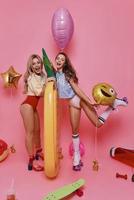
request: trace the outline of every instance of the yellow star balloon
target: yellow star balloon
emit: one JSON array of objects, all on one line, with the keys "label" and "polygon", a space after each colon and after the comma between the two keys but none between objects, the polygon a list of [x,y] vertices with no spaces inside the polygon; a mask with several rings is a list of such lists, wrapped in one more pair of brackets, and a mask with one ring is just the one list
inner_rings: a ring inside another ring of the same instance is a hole
[{"label": "yellow star balloon", "polygon": [[17,88],[19,80],[22,75],[23,74],[21,74],[17,72],[16,71],[13,66],[10,66],[8,70],[5,72],[1,73],[2,78],[4,82],[4,87],[9,88],[9,87],[13,87]]}]

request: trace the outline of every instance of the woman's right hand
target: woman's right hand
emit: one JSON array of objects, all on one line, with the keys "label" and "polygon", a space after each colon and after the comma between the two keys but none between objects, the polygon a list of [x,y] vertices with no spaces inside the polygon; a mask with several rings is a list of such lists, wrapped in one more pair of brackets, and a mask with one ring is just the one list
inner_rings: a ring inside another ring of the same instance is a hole
[{"label": "woman's right hand", "polygon": [[100,107],[100,104],[94,103],[91,105],[97,109],[101,108]]}]

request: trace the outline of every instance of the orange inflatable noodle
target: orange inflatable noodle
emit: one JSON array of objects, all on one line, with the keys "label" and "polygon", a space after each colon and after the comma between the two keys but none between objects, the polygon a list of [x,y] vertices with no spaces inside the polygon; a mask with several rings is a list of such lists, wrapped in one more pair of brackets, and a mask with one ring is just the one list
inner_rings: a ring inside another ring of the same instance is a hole
[{"label": "orange inflatable noodle", "polygon": [[127,149],[119,147],[115,148],[113,148],[115,147],[111,148],[110,152],[110,156],[116,160],[117,160],[123,163],[132,167],[133,169],[134,167],[134,150],[132,149]]}]

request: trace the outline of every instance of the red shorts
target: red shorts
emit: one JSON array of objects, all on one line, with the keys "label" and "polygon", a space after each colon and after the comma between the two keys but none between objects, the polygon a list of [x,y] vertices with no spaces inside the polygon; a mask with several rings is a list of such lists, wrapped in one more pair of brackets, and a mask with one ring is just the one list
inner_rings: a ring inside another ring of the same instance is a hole
[{"label": "red shorts", "polygon": [[27,97],[23,103],[20,105],[24,104],[28,104],[32,106],[35,111],[38,104],[38,102],[40,98],[40,96],[27,96]]}]

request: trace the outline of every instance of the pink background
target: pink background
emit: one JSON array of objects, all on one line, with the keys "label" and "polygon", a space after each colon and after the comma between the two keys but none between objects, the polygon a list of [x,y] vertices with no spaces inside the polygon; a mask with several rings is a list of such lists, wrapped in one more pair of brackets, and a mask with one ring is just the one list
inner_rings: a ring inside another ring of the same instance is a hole
[{"label": "pink background", "polygon": [[[83,158],[84,166],[81,172],[76,172],[72,171],[71,159],[68,153],[68,147],[71,141],[71,130],[69,122],[68,112],[65,104],[61,104],[61,116],[65,115],[61,120],[61,145],[63,149],[64,158],[61,162],[61,168],[58,176],[55,180],[50,180],[46,178],[43,172],[27,171],[27,156],[24,144],[24,137],[25,133],[21,117],[19,111],[19,105],[25,98],[22,93],[23,89],[23,79],[21,78],[18,85],[18,89],[4,89],[2,78],[0,78],[0,138],[6,141],[10,147],[13,143],[16,149],[16,153],[9,156],[4,162],[0,163],[0,199],[4,200],[12,178],[15,178],[15,188],[18,200],[40,200],[49,192],[64,185],[72,182],[82,177],[87,181],[84,190],[84,196],[80,199],[87,200],[117,200],[119,199],[124,200],[128,199],[133,200],[134,196],[133,182],[131,182],[132,168],[110,158],[109,153],[110,148],[119,146],[134,149],[134,136],[133,131],[134,127],[133,122],[134,116],[133,103],[134,99],[133,95],[134,75],[134,58],[133,54],[134,50],[134,0],[93,0],[95,1],[87,0],[37,0],[22,1],[14,0],[5,0],[1,1],[0,12],[0,73],[5,72],[12,64],[19,73],[24,74],[28,56],[33,53],[41,54],[41,48],[44,47],[52,61],[58,52],[58,50],[52,36],[51,29],[51,20],[56,8],[63,7],[67,8],[70,12],[74,21],[74,33],[71,41],[68,47],[67,52],[78,73],[80,86],[92,99],[91,93],[92,88],[96,83],[104,81],[112,84],[118,93],[119,97],[127,96],[129,100],[129,104],[127,108],[119,108],[119,112],[113,112],[106,124],[98,130],[98,141],[95,149],[95,136],[96,130],[82,112],[80,131],[81,139],[85,146],[86,155]],[[97,173],[92,170],[92,162],[96,157],[101,167]],[[39,109],[41,119],[42,135],[43,133],[43,100],[40,100]],[[115,176],[116,172],[128,175],[128,180],[118,179]],[[70,199],[78,200],[79,197],[71,195]]]}]

